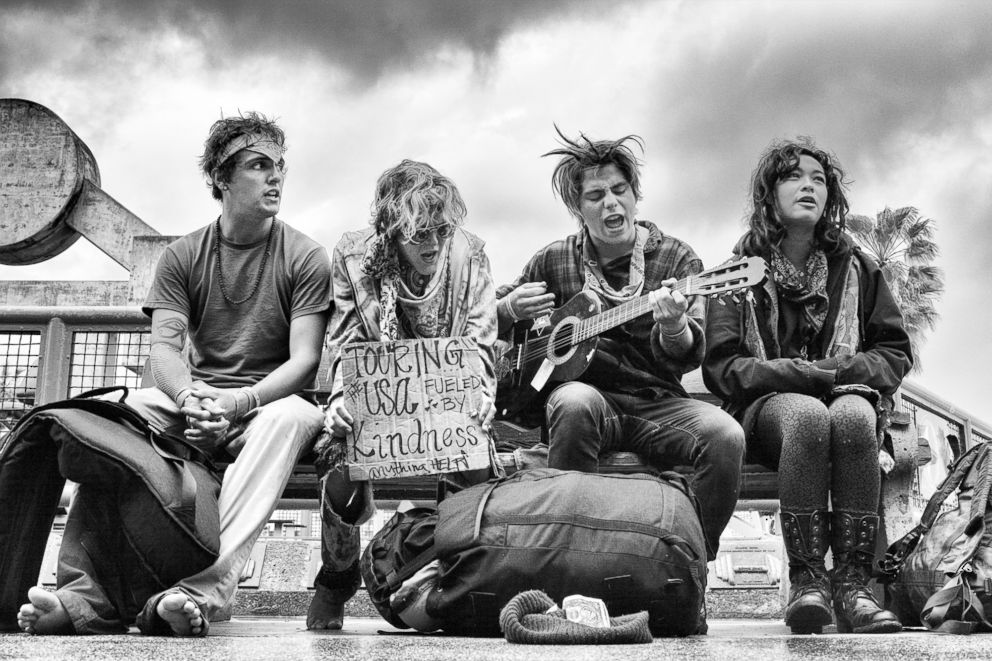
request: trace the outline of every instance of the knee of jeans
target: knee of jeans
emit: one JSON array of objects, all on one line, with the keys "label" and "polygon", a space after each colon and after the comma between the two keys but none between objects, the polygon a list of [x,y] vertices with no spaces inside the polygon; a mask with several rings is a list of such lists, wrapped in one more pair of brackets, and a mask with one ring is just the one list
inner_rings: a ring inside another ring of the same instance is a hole
[{"label": "knee of jeans", "polygon": [[554,415],[562,415],[579,414],[591,411],[596,401],[602,397],[598,390],[587,384],[579,382],[569,382],[556,387],[549,396],[546,405],[546,412],[549,419]]},{"label": "knee of jeans", "polygon": [[740,424],[731,416],[722,411],[718,411],[719,415],[708,416],[703,422],[699,435],[699,444],[712,453],[739,460],[743,456],[745,449],[745,434]]}]

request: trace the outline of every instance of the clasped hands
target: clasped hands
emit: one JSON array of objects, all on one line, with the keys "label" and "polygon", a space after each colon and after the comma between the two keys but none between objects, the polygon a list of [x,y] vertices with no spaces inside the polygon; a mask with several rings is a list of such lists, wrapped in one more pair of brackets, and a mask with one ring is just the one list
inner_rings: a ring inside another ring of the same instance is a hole
[{"label": "clasped hands", "polygon": [[233,436],[240,432],[244,418],[235,421],[235,414],[237,410],[236,395],[239,390],[235,388],[214,388],[201,384],[196,384],[182,402],[181,412],[185,417],[187,425],[184,435],[186,439],[205,450],[212,450],[226,441],[229,436]]}]

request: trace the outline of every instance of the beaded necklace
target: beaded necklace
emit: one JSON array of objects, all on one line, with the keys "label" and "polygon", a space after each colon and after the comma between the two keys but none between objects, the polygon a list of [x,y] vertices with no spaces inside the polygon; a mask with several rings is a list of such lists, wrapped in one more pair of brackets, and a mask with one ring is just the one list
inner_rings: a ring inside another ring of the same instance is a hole
[{"label": "beaded necklace", "polygon": [[275,224],[275,220],[273,217],[270,227],[262,260],[257,272],[254,283],[249,293],[243,298],[239,300],[235,300],[230,297],[227,290],[224,279],[220,245],[221,230],[220,221],[220,216],[216,221],[214,249],[216,257],[220,288],[224,298],[229,304],[237,306],[247,301],[253,297],[257,290],[260,284],[265,266],[271,251],[271,240],[274,232]]}]

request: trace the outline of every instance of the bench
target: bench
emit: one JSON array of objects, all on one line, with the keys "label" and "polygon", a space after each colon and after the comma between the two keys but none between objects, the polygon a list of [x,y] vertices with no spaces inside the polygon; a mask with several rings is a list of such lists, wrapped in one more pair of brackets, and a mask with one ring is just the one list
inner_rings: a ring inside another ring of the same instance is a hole
[{"label": "bench", "polygon": [[[922,449],[908,414],[896,410],[893,416],[893,426],[890,430],[892,445],[890,450],[896,465],[883,477],[879,509],[884,526],[878,541],[881,549],[900,537],[915,525],[910,499],[916,467],[929,461],[928,449]],[[759,464],[744,464],[737,509],[771,511],[778,511],[778,473]],[[382,506],[392,506],[401,501],[435,501],[439,495],[437,476],[421,476],[378,481],[373,484],[376,502]],[[317,475],[310,456],[297,463],[285,488],[279,507],[283,509],[315,509],[319,494]],[[638,455],[630,452],[609,452],[601,457],[600,467],[603,472],[632,473],[651,471]],[[540,441],[540,430],[526,430],[508,423],[497,421],[497,433],[510,446],[530,446]],[[683,385],[691,396],[718,406],[720,401],[707,390],[702,380],[701,371],[697,369],[683,377]],[[326,403],[330,388],[330,356],[326,350],[322,356],[316,379],[316,388],[310,392],[320,403]],[[512,472],[517,464],[512,452],[501,452],[500,457],[505,468]],[[150,370],[145,369],[141,385],[150,385]],[[676,467],[680,472],[691,473],[691,467]]]},{"label": "bench", "polygon": [[[896,466],[883,479],[879,510],[884,523],[878,542],[881,550],[904,534],[914,525],[910,496],[918,463],[926,463],[929,457],[917,459],[921,449],[908,414],[898,412],[892,432],[892,452]],[[746,464],[743,470],[738,509],[773,513],[778,511],[778,477],[776,472],[756,464]],[[438,496],[438,480],[436,475],[380,481],[375,482],[375,500],[382,509],[390,509],[405,500],[423,503],[435,502]],[[296,465],[284,490],[278,510],[318,510],[319,485],[311,457],[306,457]],[[611,452],[600,458],[603,472],[634,473],[650,471],[637,454],[626,452]],[[244,570],[242,587],[258,589],[267,545],[279,540],[262,538],[258,541]],[[524,430],[498,421],[498,432],[507,446],[528,446],[540,440],[539,430]],[[686,375],[682,382],[693,397],[712,403],[717,399],[705,389],[698,371]],[[319,545],[310,540],[309,553],[304,560],[306,568],[301,585],[309,587],[320,563]],[[249,610],[259,607],[268,608],[263,594],[253,595],[250,589],[242,595],[248,605],[239,606]],[[326,401],[327,389],[319,387],[327,384],[327,363],[323,361],[314,395]],[[54,554],[49,553],[42,574],[48,584],[54,585]],[[500,458],[509,472],[517,468],[514,452],[502,452]],[[779,586],[784,600],[787,581],[781,581]],[[144,370],[144,385],[149,385],[150,370]],[[305,610],[309,598],[305,596],[299,607]],[[680,472],[691,473],[690,467],[680,467]],[[784,576],[786,571],[783,563],[780,575]]]},{"label": "bench", "polygon": [[[921,456],[920,442],[908,414],[896,410],[893,416],[893,426],[890,430],[892,444],[891,453],[896,465],[883,477],[879,508],[884,524],[879,544],[885,544],[900,537],[913,527],[910,495],[917,466],[928,461],[929,456]],[[758,464],[745,464],[742,475],[738,509],[770,511],[778,511],[778,472]],[[382,505],[393,504],[401,500],[430,501],[437,497],[437,477],[429,476],[377,481],[374,487],[376,501]],[[317,493],[316,476],[312,465],[304,461],[297,465],[284,494],[285,501],[299,503],[315,498]],[[637,454],[629,452],[609,452],[601,456],[600,467],[603,472],[632,473],[651,471]],[[505,422],[496,421],[497,432],[504,445],[527,447],[540,441],[540,430],[527,430]],[[718,405],[720,401],[704,387],[700,370],[683,376],[683,385],[694,398]],[[511,452],[501,452],[500,457],[505,468],[512,472],[518,465]],[[328,383],[328,365],[323,361],[317,379],[318,385]],[[315,390],[318,399],[327,397],[327,390]],[[676,467],[680,472],[691,473],[691,467]]]}]

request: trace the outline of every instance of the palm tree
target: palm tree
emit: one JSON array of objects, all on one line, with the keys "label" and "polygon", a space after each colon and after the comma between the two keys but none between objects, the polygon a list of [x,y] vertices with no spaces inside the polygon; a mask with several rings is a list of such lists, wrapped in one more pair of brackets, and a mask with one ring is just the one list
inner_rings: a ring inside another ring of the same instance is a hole
[{"label": "palm tree", "polygon": [[933,331],[939,316],[935,308],[944,290],[943,270],[931,264],[940,252],[934,238],[935,222],[928,218],[921,218],[916,207],[904,207],[893,210],[887,207],[873,219],[867,216],[852,214],[847,217],[846,228],[855,240],[879,262],[884,276],[901,308],[904,324],[910,336],[914,358],[914,371],[920,371],[919,350],[928,331]]}]

